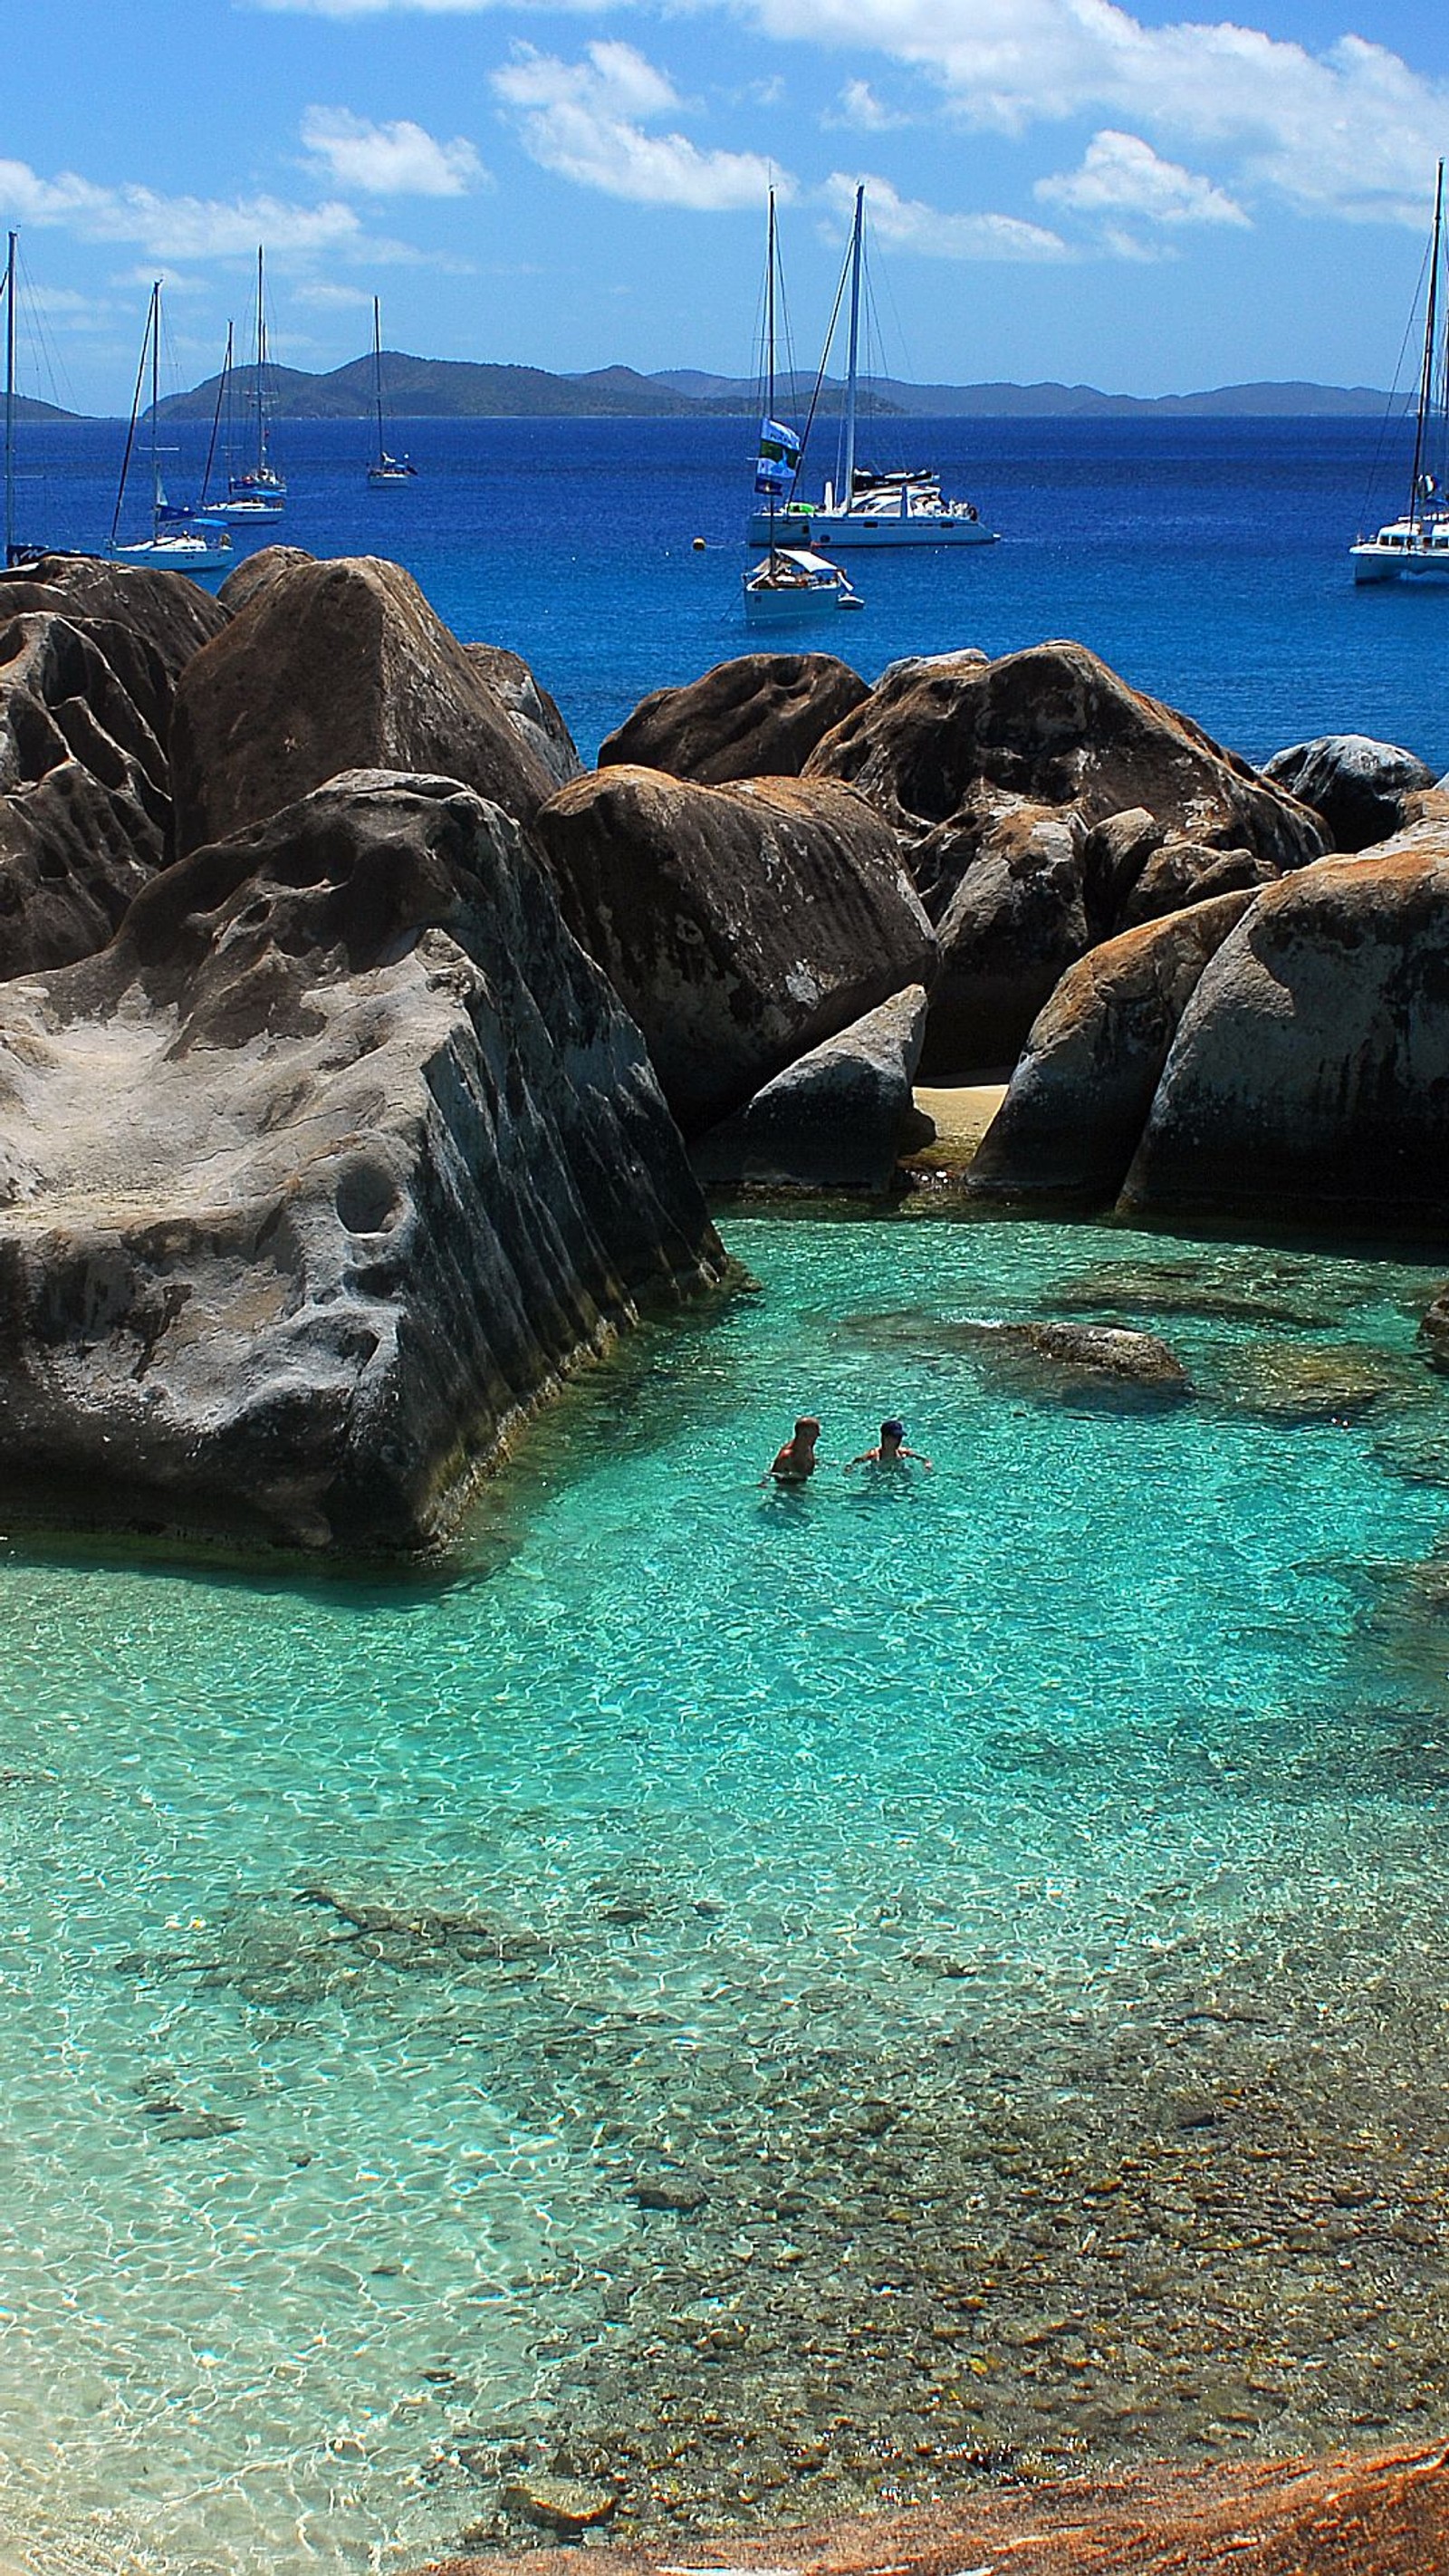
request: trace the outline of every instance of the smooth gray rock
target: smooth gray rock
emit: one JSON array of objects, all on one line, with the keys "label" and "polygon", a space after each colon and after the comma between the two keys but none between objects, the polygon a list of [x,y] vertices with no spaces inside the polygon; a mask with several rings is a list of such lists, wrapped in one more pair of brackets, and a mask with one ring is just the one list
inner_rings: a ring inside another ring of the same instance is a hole
[{"label": "smooth gray rock", "polygon": [[760,1090],[742,1112],[698,1141],[691,1154],[696,1172],[707,1183],[807,1189],[848,1189],[882,1193],[889,1188],[913,1114],[912,1091],[926,1025],[926,988],[916,983],[796,1061]]},{"label": "smooth gray rock", "polygon": [[1076,814],[1026,805],[1002,818],[967,871],[938,925],[941,961],[931,1000],[923,1061],[928,1080],[956,1080],[968,1073],[1014,1061],[1038,1013],[1066,970],[1089,946],[1082,871],[1083,826]]},{"label": "smooth gray rock", "polygon": [[935,937],[901,863],[894,838],[871,808],[847,789],[803,779],[773,778],[706,787],[643,768],[618,765],[560,790],[534,819],[533,836],[553,871],[569,926],[605,970],[644,1036],[666,1097],[687,1136],[699,1135],[731,1114],[788,1064],[909,984],[928,981],[935,962]]},{"label": "smooth gray rock", "polygon": [[1406,819],[1403,799],[1436,783],[1430,767],[1406,749],[1354,733],[1317,738],[1288,747],[1263,764],[1262,776],[1283,787],[1322,816],[1333,849],[1351,853],[1381,842],[1399,830]]},{"label": "smooth gray rock", "polygon": [[523,658],[503,647],[472,642],[463,648],[488,685],[516,733],[557,789],[584,774],[584,764],[556,701],[540,684]]},{"label": "smooth gray rock", "polygon": [[1264,889],[1204,969],[1178,1028],[1121,1201],[1124,1211],[1269,1214],[1308,1222],[1443,1223],[1449,1216],[1449,940],[1449,822],[1424,822],[1359,856],[1331,859]]},{"label": "smooth gray rock", "polygon": [[1099,944],[1068,970],[1034,1022],[1000,1109],[982,1141],[967,1178],[970,1192],[984,1196],[1055,1196],[1083,1203],[1116,1197],[1138,1146],[1173,1037],[1203,969],[1255,898],[1244,890],[1193,906]]},{"label": "smooth gray rock", "polygon": [[566,1369],[633,1320],[641,1297],[675,1298],[717,1276],[723,1258],[635,1028],[564,926],[550,888],[509,817],[451,781],[370,773],[341,778],[249,832],[198,851],[153,879],[101,956],[0,989],[0,1486],[6,1512],[26,1519],[348,1549],[412,1550],[445,1538],[477,1474]]},{"label": "smooth gray rock", "polygon": [[1187,1371],[1169,1345],[1155,1334],[1123,1328],[1072,1323],[983,1321],[958,1324],[952,1328],[953,1339],[1008,1377],[1056,1396],[1124,1395],[1146,1401],[1176,1403],[1194,1392]]}]

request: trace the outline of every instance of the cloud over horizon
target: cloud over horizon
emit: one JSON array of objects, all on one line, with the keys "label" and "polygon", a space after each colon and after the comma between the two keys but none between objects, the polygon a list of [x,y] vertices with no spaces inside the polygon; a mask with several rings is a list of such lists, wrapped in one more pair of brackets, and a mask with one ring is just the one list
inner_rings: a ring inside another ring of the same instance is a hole
[{"label": "cloud over horizon", "polygon": [[581,60],[572,64],[524,45],[491,78],[492,88],[511,115],[524,150],[541,166],[583,186],[638,203],[669,205],[693,211],[717,211],[760,206],[772,180],[780,194],[789,194],[792,182],[760,154],[702,148],[678,131],[655,133],[646,129],[655,119],[683,112],[684,104],[669,79],[628,43],[616,40],[591,44]]},{"label": "cloud over horizon", "polygon": [[429,197],[460,196],[487,182],[488,174],[472,142],[460,136],[444,143],[408,119],[378,125],[343,108],[309,107],[304,114],[300,136],[309,155],[335,184],[378,195],[405,194]]}]

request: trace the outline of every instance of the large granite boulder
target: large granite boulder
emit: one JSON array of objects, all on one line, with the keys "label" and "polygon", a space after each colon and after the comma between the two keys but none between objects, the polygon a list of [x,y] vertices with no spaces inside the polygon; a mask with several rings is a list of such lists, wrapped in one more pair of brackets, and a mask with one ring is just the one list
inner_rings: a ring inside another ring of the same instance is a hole
[{"label": "large granite boulder", "polygon": [[1048,1195],[1083,1203],[1116,1197],[1139,1144],[1173,1037],[1203,969],[1255,898],[1247,890],[1225,894],[1123,933],[1089,950],[1065,975],[1035,1021],[999,1111],[976,1153],[967,1184],[973,1193],[990,1196]]},{"label": "large granite boulder", "polygon": [[1002,817],[964,875],[937,928],[942,959],[930,1009],[923,1062],[926,1080],[952,1079],[1014,1060],[1041,1006],[1090,941],[1083,897],[1083,827],[1075,814],[1025,805]]},{"label": "large granite boulder", "polygon": [[869,695],[866,683],[846,663],[824,653],[753,653],[722,663],[687,685],[653,691],[600,747],[599,766],[630,765],[650,767],[702,784],[717,785],[748,777],[797,775],[821,739]]},{"label": "large granite boulder", "polygon": [[156,656],[172,685],[197,652],[228,625],[227,609],[184,574],[126,565],[93,556],[53,554],[0,575],[0,623],[12,615],[28,612],[54,613],[77,625],[96,621],[125,628]]},{"label": "large granite boulder", "polygon": [[413,1549],[444,1537],[477,1471],[571,1362],[603,1345],[649,1295],[675,1296],[717,1275],[722,1256],[635,1028],[564,926],[551,890],[510,819],[453,781],[372,773],[344,777],[233,839],[196,851],[151,881],[102,955],[0,989],[0,1497],[25,1518],[353,1549]]},{"label": "large granite boulder", "polygon": [[475,663],[434,613],[408,573],[377,558],[288,563],[259,586],[222,631],[187,667],[178,692],[170,733],[177,850],[184,851],[247,828],[345,770],[372,767],[452,777],[526,821],[551,790],[550,776],[518,734]]},{"label": "large granite boulder", "polygon": [[784,1069],[732,1118],[699,1140],[691,1155],[697,1175],[712,1185],[817,1190],[847,1189],[880,1195],[889,1189],[902,1151],[914,1141],[913,1126],[932,1132],[914,1111],[913,1089],[926,1023],[927,997],[924,986],[915,983]]},{"label": "large granite boulder", "polygon": [[562,713],[550,693],[542,687],[522,657],[503,647],[473,642],[463,647],[518,735],[546,773],[553,788],[563,786],[584,773],[584,765]]},{"label": "large granite boulder", "polygon": [[221,584],[216,595],[222,607],[231,615],[236,615],[283,573],[316,560],[307,550],[279,543],[263,547],[242,558]]},{"label": "large granite boulder", "polygon": [[[1084,646],[1052,641],[987,663],[973,652],[898,667],[816,747],[805,774],[850,782],[877,805],[913,849],[941,825],[957,822],[951,868],[958,879],[1002,816],[1019,803],[1072,809],[1087,828],[1129,809],[1145,809],[1162,832],[1220,849],[1247,849],[1279,872],[1320,855],[1325,840],[1315,816],[1180,714],[1131,688]],[[940,881],[938,910],[955,889],[936,852],[930,855]]]},{"label": "large granite boulder", "polygon": [[783,1067],[911,983],[928,981],[935,962],[935,939],[885,825],[852,791],[823,782],[776,778],[707,788],[642,768],[614,767],[578,781],[552,798],[535,819],[534,834],[552,869],[570,927],[606,972],[644,1035],[666,1097],[687,1135],[698,1135],[741,1106]]},{"label": "large granite boulder", "polygon": [[1443,1148],[1449,1120],[1449,826],[1421,823],[1361,857],[1333,859],[1265,888],[1204,969],[1178,1028],[1123,1195],[1123,1208],[1155,1213],[1264,1211],[1311,1222],[1442,1223],[1449,1214],[1449,1168]]},{"label": "large granite boulder", "polygon": [[[31,609],[0,617],[0,979],[69,963],[107,944],[128,905],[164,859],[170,811],[165,758],[154,726],[163,724],[171,690],[160,656],[129,627],[102,620],[74,623],[53,610]],[[0,612],[17,594],[0,588]]]},{"label": "large granite boulder", "polygon": [[1319,737],[1282,750],[1264,764],[1262,775],[1312,808],[1321,817],[1332,849],[1354,853],[1396,833],[1408,818],[1404,800],[1436,783],[1433,770],[1409,751],[1359,734]]}]

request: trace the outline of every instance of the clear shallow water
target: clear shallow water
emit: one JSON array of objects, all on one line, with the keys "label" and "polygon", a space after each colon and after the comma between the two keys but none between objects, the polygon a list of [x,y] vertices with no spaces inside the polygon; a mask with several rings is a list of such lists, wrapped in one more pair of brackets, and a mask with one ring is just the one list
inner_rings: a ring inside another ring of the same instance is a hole
[{"label": "clear shallow water", "polygon": [[[0,2376],[10,2510],[82,2542],[214,2568],[390,2563],[494,2517],[497,2473],[519,2454],[618,2474],[633,2520],[799,2512],[1079,2457],[1381,2437],[1443,2409],[1449,2318],[1443,2262],[1449,1750],[1449,1394],[1418,1362],[1413,1323],[1435,1270],[917,1213],[878,1221],[730,1221],[726,1235],[762,1283],[721,1314],[651,1331],[558,1407],[480,1516],[452,1579],[390,1588],[229,1580],[10,1549],[4,1561]],[[1087,1406],[984,1363],[961,1321],[1048,1314],[1147,1323],[1172,1340],[1199,1392],[1170,1411]],[[777,1496],[752,1482],[804,1402],[838,1460],[899,1409],[936,1473]],[[691,2214],[641,2208],[633,2186],[668,2174],[708,2194]]]},{"label": "clear shallow water", "polygon": [[[1449,725],[1442,684],[1444,598],[1391,585],[1354,591],[1346,549],[1356,534],[1402,504],[1408,452],[1373,421],[949,421],[887,427],[906,462],[926,454],[1005,536],[1002,545],[962,555],[871,556],[858,570],[867,612],[810,635],[875,677],[892,657],[974,642],[997,654],[1053,636],[1074,635],[1252,760],[1319,732],[1358,730],[1406,744],[1439,768],[1449,767]],[[404,561],[457,632],[520,650],[559,699],[587,758],[649,689],[686,679],[748,645],[738,595],[750,425],[738,420],[399,423],[422,471],[409,488],[371,493],[362,479],[366,423],[283,424],[276,444],[293,482],[286,519],[268,531],[234,532],[239,554],[272,537],[324,554],[373,550]],[[109,531],[124,423],[21,429],[21,534],[93,548]],[[170,479],[179,493],[198,486],[206,433],[187,428]]]}]

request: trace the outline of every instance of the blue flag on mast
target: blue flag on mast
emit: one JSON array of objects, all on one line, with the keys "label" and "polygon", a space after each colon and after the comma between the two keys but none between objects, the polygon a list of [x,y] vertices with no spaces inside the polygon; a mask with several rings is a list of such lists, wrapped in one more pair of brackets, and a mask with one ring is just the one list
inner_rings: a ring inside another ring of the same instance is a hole
[{"label": "blue flag on mast", "polygon": [[800,440],[790,428],[767,418],[762,421],[755,475],[756,494],[777,496],[787,491],[798,469],[801,453]]}]

